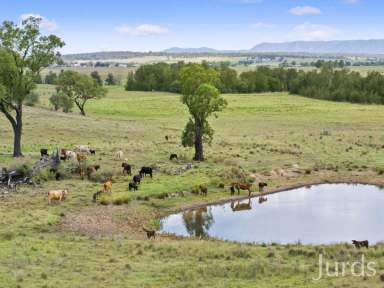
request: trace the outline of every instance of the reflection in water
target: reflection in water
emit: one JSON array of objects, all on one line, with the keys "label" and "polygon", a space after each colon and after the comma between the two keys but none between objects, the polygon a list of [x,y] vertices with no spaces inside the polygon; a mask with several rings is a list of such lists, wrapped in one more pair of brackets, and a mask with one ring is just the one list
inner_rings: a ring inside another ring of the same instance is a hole
[{"label": "reflection in water", "polygon": [[162,231],[173,233],[180,235],[208,236],[217,238],[242,242],[260,242],[295,243],[299,241],[305,244],[316,244],[340,242],[349,242],[353,239],[360,240],[367,240],[371,243],[376,243],[384,240],[384,194],[380,187],[370,185],[328,184],[309,186],[267,196],[269,201],[259,206],[259,198],[254,198],[238,201],[234,201],[221,205],[214,205],[168,216],[162,220]]},{"label": "reflection in water", "polygon": [[252,205],[251,198],[248,198],[248,202],[242,203],[240,202],[242,201],[231,201],[231,208],[233,212],[246,210],[250,210],[252,209]]},{"label": "reflection in water", "polygon": [[202,237],[209,236],[207,232],[210,228],[214,221],[211,211],[206,207],[205,207],[194,210],[187,211],[183,213],[183,220],[185,227],[191,237],[192,236]]}]

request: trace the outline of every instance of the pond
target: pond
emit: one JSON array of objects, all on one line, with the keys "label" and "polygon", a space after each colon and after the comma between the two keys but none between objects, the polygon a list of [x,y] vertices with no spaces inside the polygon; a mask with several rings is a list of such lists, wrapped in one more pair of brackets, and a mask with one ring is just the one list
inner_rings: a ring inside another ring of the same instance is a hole
[{"label": "pond", "polygon": [[258,197],[240,201],[234,201],[220,205],[213,205],[168,216],[161,221],[162,231],[185,236],[208,236],[221,239],[241,242],[272,243],[278,243],[283,244],[300,242],[304,244],[327,244],[343,242],[350,242],[354,239],[359,240],[368,240],[373,244],[384,240],[384,192],[379,186],[358,184],[322,184],[299,188],[266,196],[268,201],[259,204]]}]

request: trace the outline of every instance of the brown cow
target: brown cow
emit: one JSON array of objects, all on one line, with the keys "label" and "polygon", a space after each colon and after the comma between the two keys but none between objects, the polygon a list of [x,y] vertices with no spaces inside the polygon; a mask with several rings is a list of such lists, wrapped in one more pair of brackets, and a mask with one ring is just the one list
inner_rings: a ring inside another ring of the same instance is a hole
[{"label": "brown cow", "polygon": [[133,175],[132,174],[132,165],[131,165],[127,163],[123,162],[121,166],[123,169],[123,174]]},{"label": "brown cow", "polygon": [[112,182],[113,181],[110,180],[106,181],[106,182],[102,184],[102,191],[105,193],[109,193],[107,192],[111,193],[112,191]]},{"label": "brown cow", "polygon": [[240,190],[247,190],[249,192],[249,196],[251,196],[251,188],[252,184],[248,183],[232,183],[231,186],[231,195],[233,195],[235,191],[235,188],[238,192],[238,196],[240,194]]},{"label": "brown cow", "polygon": [[199,185],[199,188],[201,195],[207,196],[208,188],[207,189],[206,185]]},{"label": "brown cow", "polygon": [[67,194],[68,196],[68,190],[66,189],[62,189],[64,190],[52,190],[47,193],[48,197],[48,204],[50,205],[52,202],[52,200],[57,200],[61,201],[66,198]]},{"label": "brown cow", "polygon": [[78,162],[81,163],[85,162],[87,159],[86,155],[85,154],[81,154],[77,153],[76,156]]},{"label": "brown cow", "polygon": [[87,177],[89,178],[91,175],[92,174],[96,172],[100,169],[100,165],[90,165],[92,166],[88,166],[87,169]]}]

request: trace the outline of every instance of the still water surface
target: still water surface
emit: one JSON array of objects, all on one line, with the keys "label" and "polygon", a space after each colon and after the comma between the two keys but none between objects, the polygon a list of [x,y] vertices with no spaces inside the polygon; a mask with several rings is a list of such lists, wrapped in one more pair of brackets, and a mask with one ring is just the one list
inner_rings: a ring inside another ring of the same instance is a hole
[{"label": "still water surface", "polygon": [[349,242],[353,239],[360,240],[368,240],[372,243],[384,241],[384,190],[372,185],[352,184],[323,184],[305,187],[266,196],[268,200],[260,205],[257,198],[218,205],[213,205],[168,216],[162,220],[162,231],[173,233],[180,235],[209,236],[222,239],[242,242],[289,243],[295,243],[299,241],[304,244],[325,244],[341,242]]}]

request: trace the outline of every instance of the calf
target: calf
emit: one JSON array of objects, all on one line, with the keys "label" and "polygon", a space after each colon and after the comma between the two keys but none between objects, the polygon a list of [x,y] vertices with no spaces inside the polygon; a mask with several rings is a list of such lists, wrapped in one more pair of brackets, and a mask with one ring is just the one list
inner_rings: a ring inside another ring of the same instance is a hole
[{"label": "calf", "polygon": [[138,190],[138,186],[136,182],[132,181],[130,181],[128,187],[128,188],[130,192],[133,188],[134,191]]},{"label": "calf", "polygon": [[143,226],[143,230],[146,232],[147,236],[148,239],[152,238],[155,239],[156,233],[156,231],[155,230],[151,230],[147,229],[144,227]]},{"label": "calf", "polygon": [[68,194],[68,190],[66,189],[62,190],[52,190],[47,193],[48,199],[48,204],[50,205],[52,202],[52,200],[57,200],[61,201],[66,198],[67,194]]},{"label": "calf", "polygon": [[79,163],[82,163],[86,161],[87,160],[87,156],[84,154],[78,154],[77,153],[76,158]]},{"label": "calf", "polygon": [[115,159],[122,159],[124,154],[123,151],[119,150],[120,151],[116,151],[115,154]]},{"label": "calf", "polygon": [[259,182],[258,187],[259,185],[259,191],[262,192],[263,192],[265,186],[266,188],[267,184],[268,183],[263,182]]},{"label": "calf", "polygon": [[61,154],[62,156],[66,156],[68,149],[61,149]]},{"label": "calf", "polygon": [[121,166],[123,169],[123,174],[131,175],[132,173],[132,166],[130,164],[123,162]]},{"label": "calf", "polygon": [[49,156],[48,151],[48,149],[42,148],[41,147],[40,152],[41,157],[44,157]]},{"label": "calf", "polygon": [[139,173],[141,178],[142,178],[147,175],[150,175],[151,179],[153,175],[153,171],[151,167],[142,167]]},{"label": "calf", "polygon": [[208,189],[207,188],[205,185],[200,185],[199,188],[201,194],[205,196],[207,196]]},{"label": "calf", "polygon": [[66,155],[65,155],[67,159],[75,160],[77,157],[77,153],[73,151],[67,150],[66,151]]},{"label": "calf", "polygon": [[363,247],[369,248],[369,244],[368,240],[361,241],[353,240],[352,239],[352,244],[358,249],[362,248]]},{"label": "calf", "polygon": [[140,184],[141,180],[141,176],[137,174],[138,175],[134,175],[133,178],[133,182],[137,184]]},{"label": "calf", "polygon": [[91,155],[96,155],[96,150],[95,149],[91,149],[89,150]]},{"label": "calf", "polygon": [[178,158],[177,154],[173,154],[175,153],[171,154],[169,159],[171,162],[174,158],[175,159],[177,160]]},{"label": "calf", "polygon": [[102,192],[107,193],[112,193],[112,182],[113,181],[110,180],[106,181],[106,182],[102,184]]}]

